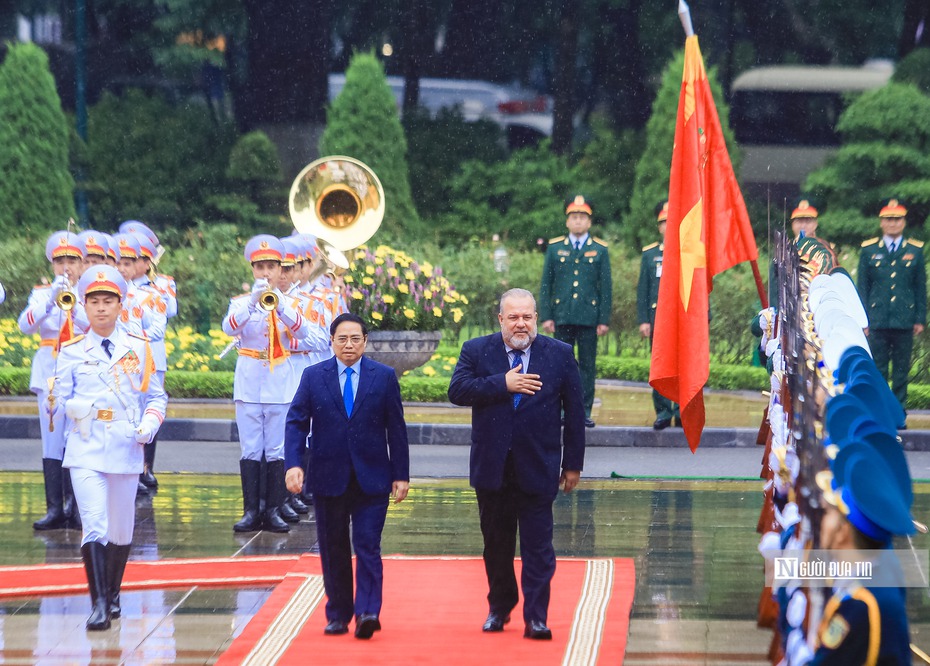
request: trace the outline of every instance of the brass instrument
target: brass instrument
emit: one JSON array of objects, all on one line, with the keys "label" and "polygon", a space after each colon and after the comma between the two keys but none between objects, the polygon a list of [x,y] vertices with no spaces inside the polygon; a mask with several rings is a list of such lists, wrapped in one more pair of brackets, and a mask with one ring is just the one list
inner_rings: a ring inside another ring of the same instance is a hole
[{"label": "brass instrument", "polygon": [[263,292],[259,299],[258,304],[261,309],[267,312],[271,312],[277,309],[279,302],[279,298],[273,289],[269,288]]},{"label": "brass instrument", "polygon": [[385,209],[385,199],[383,187],[374,172],[365,164],[353,158],[344,156],[327,156],[312,162],[299,173],[292,185],[289,198],[289,212],[297,232],[315,235],[324,260],[332,260],[335,265],[348,267],[348,260],[335,254],[333,250],[342,252],[353,249],[364,243],[374,235],[382,221]]},{"label": "brass instrument", "polygon": [[73,309],[77,301],[76,294],[70,290],[59,292],[56,298],[56,304],[62,311],[69,311]]}]

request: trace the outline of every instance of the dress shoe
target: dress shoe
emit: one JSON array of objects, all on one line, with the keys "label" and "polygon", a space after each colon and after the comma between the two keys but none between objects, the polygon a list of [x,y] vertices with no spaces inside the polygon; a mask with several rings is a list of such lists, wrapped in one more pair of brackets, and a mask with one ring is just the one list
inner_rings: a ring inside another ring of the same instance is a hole
[{"label": "dress shoe", "polygon": [[544,622],[537,620],[532,620],[525,625],[524,637],[539,640],[552,640],[552,635],[551,630],[546,626]]},{"label": "dress shoe", "polygon": [[355,637],[361,639],[370,639],[375,631],[381,631],[381,626],[378,616],[374,614],[363,614],[356,617]]},{"label": "dress shoe", "polygon": [[594,428],[596,424],[595,424],[594,420],[588,417],[589,418],[585,418],[584,424],[586,428]]},{"label": "dress shoe", "polygon": [[663,430],[667,428],[671,425],[671,419],[665,418],[659,418],[654,421],[653,425],[653,429],[657,431]]},{"label": "dress shoe", "polygon": [[348,623],[338,620],[331,620],[324,629],[324,634],[329,635],[340,635],[348,633]]},{"label": "dress shoe", "polygon": [[146,467],[145,465],[143,473],[140,474],[140,480],[142,484],[151,489],[158,489],[158,483],[157,479],[147,465]]},{"label": "dress shoe", "polygon": [[299,494],[291,494],[288,501],[292,509],[297,513],[301,515],[305,515],[309,513],[310,509],[309,506],[302,501]]},{"label": "dress shoe", "polygon": [[482,628],[482,631],[487,632],[501,632],[506,624],[510,622],[510,614],[504,615],[492,611],[489,614]]}]

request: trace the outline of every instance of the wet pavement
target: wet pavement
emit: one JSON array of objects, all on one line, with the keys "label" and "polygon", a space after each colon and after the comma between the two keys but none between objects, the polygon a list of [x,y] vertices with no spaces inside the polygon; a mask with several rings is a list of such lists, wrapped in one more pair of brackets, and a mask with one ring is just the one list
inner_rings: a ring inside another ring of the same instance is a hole
[{"label": "wet pavement", "polygon": [[[560,495],[555,505],[555,543],[558,556],[606,556],[635,558],[637,584],[626,664],[763,664],[770,633],[755,628],[755,614],[763,575],[754,528],[761,502],[758,482],[738,480],[622,480],[586,480],[573,495]],[[129,592],[123,594],[124,616],[107,632],[86,633],[83,627],[91,606],[86,595],[0,601],[0,662],[10,664],[211,663],[241,630],[270,593],[270,589],[192,590]],[[302,553],[313,549],[316,540],[312,513],[285,536],[262,532],[238,536],[230,528],[241,512],[238,478],[228,475],[161,473],[158,494],[137,500],[137,525],[130,559]],[[481,543],[474,493],[463,479],[417,478],[408,501],[390,508],[382,546],[385,554],[424,555],[480,555]],[[0,547],[0,565],[78,562],[80,534],[74,530],[34,533],[30,523],[45,510],[40,473],[0,472],[0,516],[6,537]],[[930,640],[930,601],[912,592],[911,607],[915,642],[926,647]],[[930,483],[917,485],[916,514],[930,512]],[[914,546],[927,549],[929,537],[919,536]],[[475,618],[476,634],[482,618]]]}]

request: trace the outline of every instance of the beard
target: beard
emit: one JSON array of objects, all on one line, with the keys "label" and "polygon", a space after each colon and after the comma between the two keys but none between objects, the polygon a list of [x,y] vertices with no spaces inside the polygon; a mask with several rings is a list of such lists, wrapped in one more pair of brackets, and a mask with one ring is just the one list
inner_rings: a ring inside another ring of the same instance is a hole
[{"label": "beard", "polygon": [[509,336],[504,335],[504,340],[507,345],[513,349],[524,350],[528,348],[536,338],[537,332],[535,328],[524,333],[515,333]]}]

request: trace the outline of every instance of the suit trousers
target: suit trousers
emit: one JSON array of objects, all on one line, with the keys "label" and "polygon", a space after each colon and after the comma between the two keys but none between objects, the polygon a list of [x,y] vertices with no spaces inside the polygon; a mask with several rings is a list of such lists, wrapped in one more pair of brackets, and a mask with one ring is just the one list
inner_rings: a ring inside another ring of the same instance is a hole
[{"label": "suit trousers", "polygon": [[870,328],[868,340],[875,364],[884,379],[888,381],[888,366],[890,360],[892,368],[891,376],[892,390],[902,407],[906,412],[908,379],[910,370],[913,344],[913,332],[912,328],[904,329],[878,329]]},{"label": "suit trousers", "polygon": [[[381,537],[386,518],[389,495],[367,495],[362,491],[353,472],[346,490],[342,495],[331,497],[314,494],[313,498],[325,592],[327,596],[326,619],[347,622],[355,615],[380,613],[382,602],[383,568],[381,557]],[[355,598],[353,603],[352,547],[356,553]],[[351,547],[350,542],[350,521],[351,525]]]},{"label": "suit trousers", "polygon": [[584,405],[586,417],[590,418],[594,400],[595,388],[597,340],[596,326],[588,326],[564,324],[556,324],[554,337],[574,347],[577,343],[577,357],[582,383]]},{"label": "suit trousers", "polygon": [[289,404],[266,403],[255,403],[235,401],[236,419],[240,439],[241,459],[250,460],[261,460],[263,454],[268,462],[284,459],[284,442],[286,418]]},{"label": "suit trousers", "polygon": [[547,622],[551,580],[555,572],[556,563],[553,541],[553,521],[552,506],[555,496],[551,494],[541,495],[527,493],[519,488],[514,470],[512,455],[508,453],[502,487],[497,490],[475,488],[484,543],[483,555],[489,587],[488,599],[490,611],[507,616],[518,602],[518,591],[514,568],[517,529],[519,531],[522,566],[521,583],[524,598],[523,613],[525,622],[536,620]]},{"label": "suit trousers", "polygon": [[73,466],[70,471],[74,495],[78,506],[83,529],[82,545],[89,542],[112,543],[116,545],[127,545],[131,543],[135,518],[135,499],[139,481],[139,474],[124,474],[106,473]]}]

